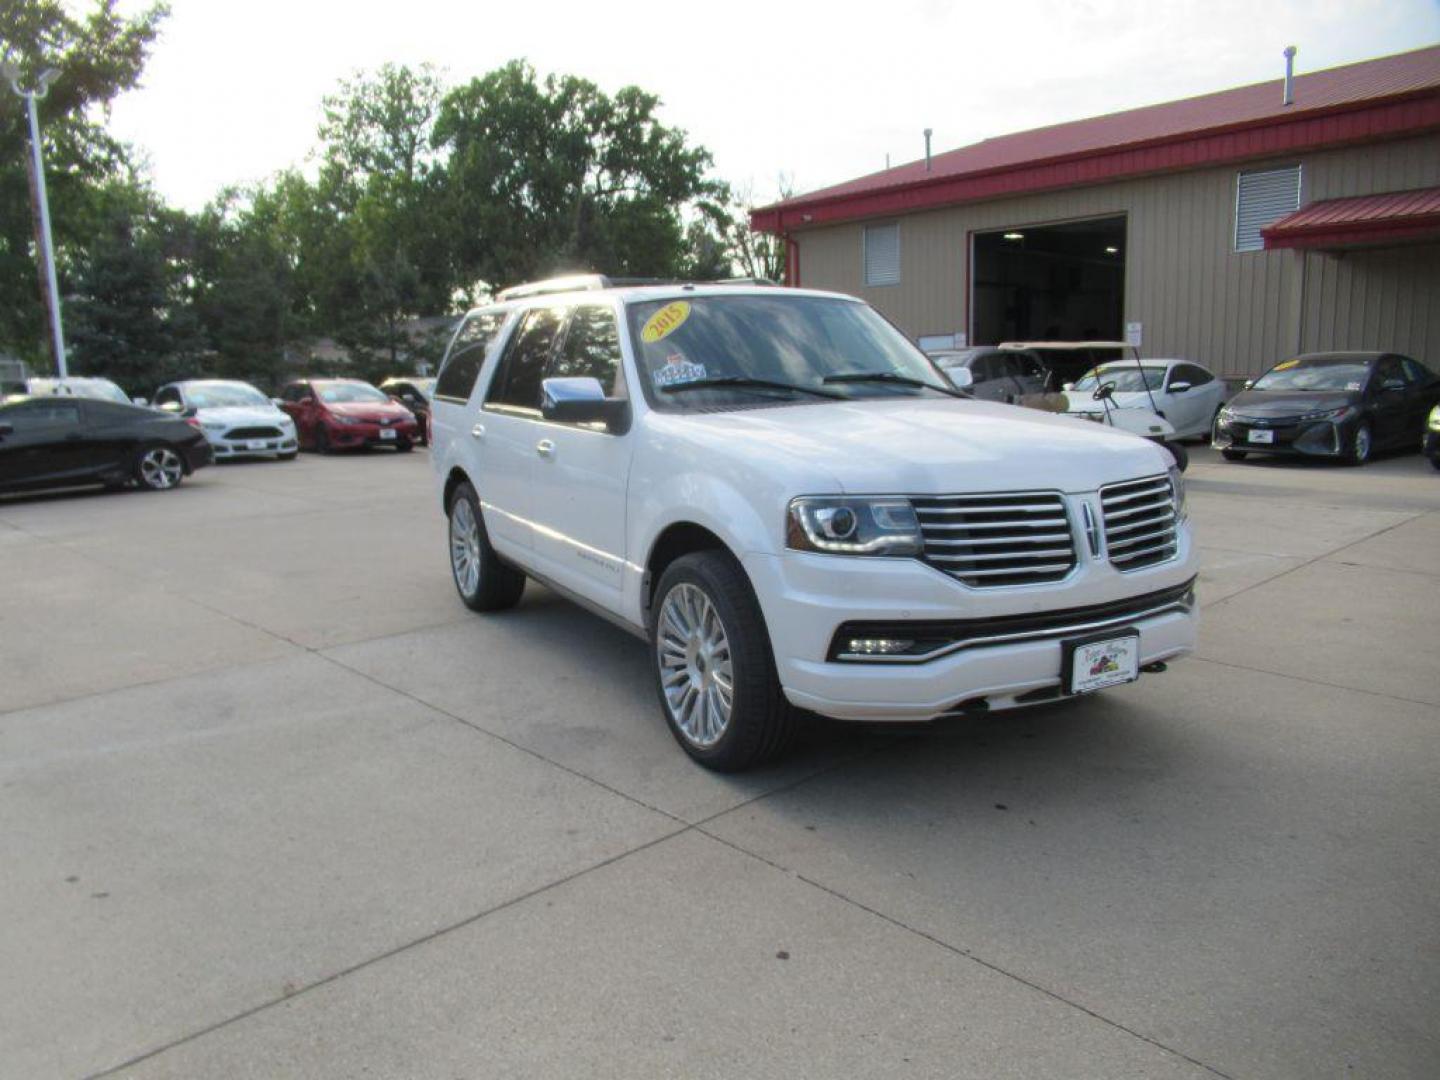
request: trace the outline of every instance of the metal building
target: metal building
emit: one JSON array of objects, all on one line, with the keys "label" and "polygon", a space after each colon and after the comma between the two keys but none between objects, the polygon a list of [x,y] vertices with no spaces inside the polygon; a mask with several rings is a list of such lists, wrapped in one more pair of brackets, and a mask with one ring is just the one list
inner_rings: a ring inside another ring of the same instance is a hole
[{"label": "metal building", "polygon": [[1379,348],[1405,352],[1440,370],[1440,45],[1408,53],[993,139],[757,209],[751,226],[786,239],[788,282],[863,296],[915,338],[978,345],[1010,339],[1137,339],[1144,355],[1186,357],[1230,376],[1255,374],[1286,354],[1324,349]]}]

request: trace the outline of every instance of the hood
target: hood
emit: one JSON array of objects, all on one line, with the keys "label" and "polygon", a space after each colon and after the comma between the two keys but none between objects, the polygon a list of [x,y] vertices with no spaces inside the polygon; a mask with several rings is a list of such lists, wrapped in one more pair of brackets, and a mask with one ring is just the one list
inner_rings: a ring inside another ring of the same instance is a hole
[{"label": "hood", "polygon": [[789,405],[721,413],[691,414],[654,413],[649,419],[676,439],[698,442],[722,457],[749,449],[753,465],[769,472],[786,465],[808,477],[833,476],[843,494],[935,494],[1053,488],[1068,492],[1091,491],[1103,484],[1164,472],[1173,462],[1168,452],[1143,439],[1085,420],[1018,407],[971,400],[874,399],[863,401]]},{"label": "hood", "polygon": [[196,409],[196,416],[203,423],[223,423],[233,426],[245,424],[262,425],[279,425],[281,421],[289,419],[284,412],[272,404],[213,407]]},{"label": "hood", "polygon": [[1236,395],[1225,404],[1239,415],[1274,419],[1292,417],[1314,412],[1333,410],[1358,403],[1362,395],[1360,391],[1327,391],[1319,392],[1246,390]]},{"label": "hood", "polygon": [[407,408],[393,401],[384,402],[363,402],[325,403],[324,407],[334,414],[362,419],[371,418],[387,418],[412,419],[413,415]]}]

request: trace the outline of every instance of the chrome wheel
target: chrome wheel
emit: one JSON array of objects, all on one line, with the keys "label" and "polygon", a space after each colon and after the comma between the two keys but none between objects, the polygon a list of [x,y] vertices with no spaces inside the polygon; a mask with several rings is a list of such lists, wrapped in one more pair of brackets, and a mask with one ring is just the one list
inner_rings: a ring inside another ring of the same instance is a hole
[{"label": "chrome wheel", "polygon": [[175,487],[181,480],[184,472],[183,463],[178,454],[168,448],[158,447],[145,452],[140,459],[139,467],[140,477],[145,486],[155,490],[165,490]]},{"label": "chrome wheel", "polygon": [[730,723],[734,689],[730,645],[718,613],[706,594],[694,585],[683,582],[671,589],[662,602],[655,638],[662,694],[671,719],[682,736],[695,747],[708,748],[720,740]]},{"label": "chrome wheel", "polygon": [[472,505],[467,498],[457,497],[453,504],[450,525],[450,540],[452,568],[457,585],[466,597],[474,596],[478,590],[480,575],[480,540],[478,524]]}]

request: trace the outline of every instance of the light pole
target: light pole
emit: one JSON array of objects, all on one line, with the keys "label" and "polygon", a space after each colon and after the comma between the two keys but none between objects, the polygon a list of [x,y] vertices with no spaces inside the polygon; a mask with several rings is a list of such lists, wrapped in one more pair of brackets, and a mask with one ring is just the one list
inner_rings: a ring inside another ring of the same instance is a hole
[{"label": "light pole", "polygon": [[37,102],[47,95],[49,86],[60,73],[55,69],[47,69],[39,74],[35,88],[28,90],[21,89],[19,65],[7,59],[0,64],[0,70],[16,94],[26,100],[32,151],[33,174],[37,196],[42,254],[45,267],[51,329],[58,376],[64,379],[67,375],[67,360],[60,314],[59,298],[37,110]]}]

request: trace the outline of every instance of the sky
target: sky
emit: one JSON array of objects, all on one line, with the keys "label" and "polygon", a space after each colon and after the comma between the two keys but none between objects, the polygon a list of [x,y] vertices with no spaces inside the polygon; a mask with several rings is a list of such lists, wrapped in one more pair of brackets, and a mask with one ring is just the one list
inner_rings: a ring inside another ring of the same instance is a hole
[{"label": "sky", "polygon": [[[173,204],[198,210],[225,185],[254,183],[309,159],[324,98],[342,79],[387,62],[436,65],[451,84],[463,83],[515,58],[526,58],[540,71],[581,75],[610,91],[631,83],[662,97],[661,118],[713,152],[716,174],[762,202],[774,197],[783,176],[801,193],[923,156],[923,128],[932,127],[936,153],[996,135],[1281,77],[1284,46],[1295,44],[1298,73],[1440,43],[1440,0],[1004,0],[1000,2],[723,0],[719,3],[577,3],[432,0],[245,0],[172,0],[140,88],[116,99],[111,130],[146,155],[155,187]],[[139,10],[141,0],[122,0],[121,10]]]}]

